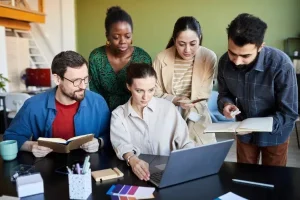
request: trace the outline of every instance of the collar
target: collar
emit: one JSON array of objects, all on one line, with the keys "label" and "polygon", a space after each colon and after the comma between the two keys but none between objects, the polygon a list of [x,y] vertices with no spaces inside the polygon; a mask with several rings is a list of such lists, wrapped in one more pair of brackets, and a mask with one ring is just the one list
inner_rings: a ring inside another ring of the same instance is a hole
[{"label": "collar", "polygon": [[[47,108],[56,110],[55,102],[55,98],[57,87],[57,86],[54,88],[49,90],[47,102]],[[83,107],[86,107],[87,105],[87,96],[89,92],[88,90],[85,90],[85,95],[84,99],[80,102],[79,109]]]},{"label": "collar", "polygon": [[263,72],[265,67],[264,66],[264,59],[266,52],[265,53],[265,48],[263,47],[259,53],[257,61],[253,69],[257,71],[259,71]]},{"label": "collar", "polygon": [[[130,97],[130,98],[126,104],[124,106],[125,111],[124,109],[125,116],[129,117],[128,116],[130,115],[138,117],[138,115],[134,109],[133,109],[131,105],[131,101],[132,97]],[[144,109],[148,109],[153,112],[155,111],[156,105],[156,99],[157,98],[153,97],[152,98],[148,104]]]}]

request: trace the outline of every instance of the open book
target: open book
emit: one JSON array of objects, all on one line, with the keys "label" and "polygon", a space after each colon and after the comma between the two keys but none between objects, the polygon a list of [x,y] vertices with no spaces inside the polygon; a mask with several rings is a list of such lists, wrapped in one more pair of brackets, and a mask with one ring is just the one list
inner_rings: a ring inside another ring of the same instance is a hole
[{"label": "open book", "polygon": [[94,136],[94,134],[86,134],[88,135],[84,135],[73,137],[67,140],[61,139],[63,138],[49,138],[39,137],[38,140],[38,145],[41,146],[49,147],[49,148],[53,149],[53,152],[62,153],[68,153],[72,150],[77,149],[83,144],[92,140],[93,140]]},{"label": "open book", "polygon": [[216,123],[209,124],[208,127],[203,131],[207,133],[224,132],[272,132],[273,126],[273,117],[261,117],[257,118],[249,118],[244,120],[240,122],[232,122]]}]

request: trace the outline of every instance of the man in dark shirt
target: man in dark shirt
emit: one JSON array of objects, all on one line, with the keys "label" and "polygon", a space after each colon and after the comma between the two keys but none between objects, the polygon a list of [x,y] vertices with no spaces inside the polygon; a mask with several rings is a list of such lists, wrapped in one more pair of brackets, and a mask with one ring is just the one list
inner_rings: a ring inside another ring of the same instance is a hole
[{"label": "man in dark shirt", "polygon": [[227,29],[228,37],[228,51],[220,58],[218,70],[219,95],[218,100],[218,107],[220,112],[227,118],[232,118],[231,112],[238,110],[242,112],[236,116],[236,121],[241,121],[247,118],[258,117],[273,117],[273,132],[268,132],[237,133],[237,162],[258,164],[260,153],[262,154],[262,165],[270,165],[285,166],[287,162],[287,153],[289,138],[298,115],[298,98],[296,77],[293,65],[289,57],[280,50],[270,47],[264,45],[264,36],[267,28],[267,24],[258,18],[252,15],[244,13],[237,16],[229,25]]}]

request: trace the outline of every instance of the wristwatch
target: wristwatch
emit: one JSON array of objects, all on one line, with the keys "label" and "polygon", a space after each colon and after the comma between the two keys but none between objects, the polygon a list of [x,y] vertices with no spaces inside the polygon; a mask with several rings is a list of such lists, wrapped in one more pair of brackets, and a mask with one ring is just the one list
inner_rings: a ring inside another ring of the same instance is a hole
[{"label": "wristwatch", "polygon": [[99,149],[103,148],[104,144],[104,142],[102,138],[100,137],[98,137],[99,147]]}]

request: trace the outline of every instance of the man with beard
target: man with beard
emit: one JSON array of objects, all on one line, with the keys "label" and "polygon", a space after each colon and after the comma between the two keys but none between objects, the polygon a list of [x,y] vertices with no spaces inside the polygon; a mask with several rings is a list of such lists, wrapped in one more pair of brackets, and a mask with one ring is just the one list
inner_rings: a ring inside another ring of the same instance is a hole
[{"label": "man with beard", "polygon": [[19,111],[7,130],[5,131],[4,140],[17,140],[19,149],[23,151],[27,151],[31,152],[37,157],[44,157],[53,150],[39,145],[36,140],[40,137],[48,137],[68,139],[75,136],[93,133],[95,137],[93,140],[82,145],[81,148],[88,152],[97,152],[99,147],[109,146],[109,138],[110,112],[106,103],[103,97],[86,89],[90,79],[88,72],[87,61],[79,54],[73,51],[66,51],[60,53],[54,57],[51,68],[53,76],[53,80],[57,86],[49,91],[36,95],[27,100]]},{"label": "man with beard", "polygon": [[236,139],[237,143],[237,161],[244,163],[258,164],[261,155],[262,164],[267,165],[286,166],[289,137],[293,129],[295,121],[298,116],[298,97],[295,71],[289,57],[280,50],[270,47],[264,46],[264,36],[267,28],[267,24],[258,18],[252,15],[243,13],[237,16],[229,25],[227,29],[228,37],[228,52],[221,57],[219,62],[218,73],[219,94],[218,101],[219,110],[226,118],[232,118],[231,111],[240,111],[241,113],[236,116],[236,121],[241,121],[247,118],[260,117],[273,117],[273,132],[265,132],[237,133]]}]

